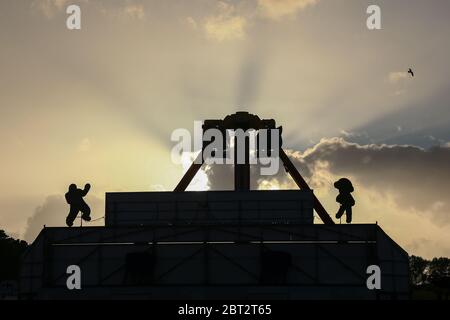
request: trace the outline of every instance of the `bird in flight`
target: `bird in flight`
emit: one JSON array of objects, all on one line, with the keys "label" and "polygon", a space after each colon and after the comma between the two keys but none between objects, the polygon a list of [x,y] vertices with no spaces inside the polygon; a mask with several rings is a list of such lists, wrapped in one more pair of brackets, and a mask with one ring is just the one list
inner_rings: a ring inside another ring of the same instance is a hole
[{"label": "bird in flight", "polygon": [[414,73],[411,68],[409,68],[408,73],[411,74],[412,77],[414,77]]}]

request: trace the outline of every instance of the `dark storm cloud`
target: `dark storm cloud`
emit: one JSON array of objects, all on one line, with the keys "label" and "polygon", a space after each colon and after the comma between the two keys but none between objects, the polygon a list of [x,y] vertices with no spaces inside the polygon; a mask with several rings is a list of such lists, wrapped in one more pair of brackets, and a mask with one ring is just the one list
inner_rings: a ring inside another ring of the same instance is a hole
[{"label": "dark storm cloud", "polygon": [[[415,210],[421,214],[430,214],[436,224],[450,224],[450,201],[448,197],[450,193],[450,148],[445,146],[426,149],[405,145],[362,145],[348,142],[341,138],[332,138],[330,139],[323,139],[315,146],[303,152],[287,151],[290,157],[305,179],[310,180],[317,170],[324,170],[324,164],[327,171],[334,176],[343,176],[352,178],[361,186],[374,190],[383,195],[391,195],[400,207]],[[233,179],[232,168],[221,167],[216,166],[207,169],[211,189],[221,189],[225,186],[232,187]],[[252,171],[253,179],[260,183],[264,180],[276,179],[280,183],[286,183],[288,178],[281,165],[278,174],[273,177],[257,177],[256,169]]]},{"label": "dark storm cloud", "polygon": [[[65,200],[63,195],[49,195],[44,201],[44,203],[36,208],[32,216],[28,218],[27,225],[24,235],[24,238],[27,242],[32,243],[45,225],[48,227],[57,226],[65,226],[65,219],[67,215],[69,207]],[[92,211],[91,217],[94,219],[104,214],[99,214],[102,203],[100,199],[96,197],[90,196],[87,202],[90,206]],[[77,224],[78,220],[74,223]]]}]

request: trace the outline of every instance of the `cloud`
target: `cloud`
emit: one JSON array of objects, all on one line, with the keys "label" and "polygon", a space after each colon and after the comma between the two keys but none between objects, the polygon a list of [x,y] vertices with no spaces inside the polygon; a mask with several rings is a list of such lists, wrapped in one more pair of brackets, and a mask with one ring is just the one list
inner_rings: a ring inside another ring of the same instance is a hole
[{"label": "cloud", "polygon": [[426,214],[437,224],[450,224],[450,201],[448,197],[450,190],[450,150],[447,146],[431,148],[427,150],[418,147],[406,145],[362,145],[348,142],[341,138],[332,138],[330,139],[322,139],[318,144],[302,153],[291,151],[290,154],[297,166],[303,167],[309,177],[313,176],[319,164],[326,164],[326,170],[337,176],[348,176],[355,179],[364,186],[376,190],[381,194],[393,196],[396,203],[403,208],[413,210],[420,214]]},{"label": "cloud", "polygon": [[58,13],[66,10],[64,9],[71,4],[74,4],[82,2],[86,3],[89,1],[87,0],[80,0],[76,1],[66,0],[34,0],[31,4],[32,9],[36,9],[43,14],[48,18],[52,18],[53,17]]},{"label": "cloud", "polygon": [[126,2],[119,5],[114,4],[112,5],[109,3],[105,4],[101,3],[100,11],[104,16],[109,17],[114,19],[131,20],[144,20],[146,15],[144,6],[145,5],[128,0]]},{"label": "cloud", "polygon": [[94,5],[89,9],[98,11],[104,15],[114,18],[122,18],[137,20],[141,20],[145,18],[145,9],[143,4],[137,3],[132,0],[127,0],[121,3],[119,2],[115,3],[103,2],[89,2],[89,0],[34,0],[31,4],[32,9],[35,9],[50,19],[54,17],[56,14],[64,12],[67,7],[72,4],[82,4],[91,3]]},{"label": "cloud", "polygon": [[[406,72],[396,71],[398,72],[390,72],[388,76],[388,80],[391,84],[395,84],[399,82],[408,78],[408,73]],[[399,90],[398,92],[400,92]]]},{"label": "cloud", "polygon": [[286,16],[293,16],[298,12],[310,6],[313,6],[319,2],[319,0],[258,0],[258,7],[262,15],[267,18],[277,20]]},{"label": "cloud", "polygon": [[123,9],[123,13],[127,16],[134,19],[142,20],[145,16],[145,12],[144,8],[142,4],[127,4]]},{"label": "cloud", "polygon": [[217,13],[207,16],[201,23],[190,16],[186,18],[186,22],[192,29],[197,30],[200,24],[208,39],[218,41],[233,40],[245,38],[246,32],[249,25],[254,24],[255,20],[257,16],[274,20],[278,20],[283,17],[288,16],[292,16],[309,6],[315,5],[320,0],[257,0],[256,5],[256,12],[254,7],[243,4],[237,5],[223,1],[219,1],[215,9]]},{"label": "cloud", "polygon": [[217,4],[217,13],[206,18],[203,25],[207,38],[218,41],[232,40],[244,38],[245,34],[245,29],[247,25],[247,19],[243,16],[237,14],[234,5],[221,1]]},{"label": "cloud", "polygon": [[[27,226],[24,233],[24,238],[27,242],[32,243],[40,232],[44,225],[48,227],[65,226],[65,219],[68,213],[69,207],[65,200],[63,195],[49,195],[44,201],[44,203],[36,208],[32,216],[27,219]],[[103,200],[92,195],[88,195],[86,201],[91,208],[91,217],[95,219],[103,216],[102,210]],[[95,225],[104,224],[102,219],[92,222],[89,225]],[[76,221],[74,225],[78,225],[78,221]]]},{"label": "cloud", "polygon": [[36,9],[42,13],[47,17],[49,18],[53,17],[56,13],[57,12],[62,11],[63,8],[68,4],[69,0],[35,0],[31,3],[31,7]]}]

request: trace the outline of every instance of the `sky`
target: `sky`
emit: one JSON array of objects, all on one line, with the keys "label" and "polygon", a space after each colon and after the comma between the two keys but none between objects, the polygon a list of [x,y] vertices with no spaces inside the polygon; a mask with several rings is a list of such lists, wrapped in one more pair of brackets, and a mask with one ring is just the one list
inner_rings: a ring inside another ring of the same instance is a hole
[{"label": "sky", "polygon": [[[183,166],[171,162],[170,152],[174,145],[169,137],[177,127],[193,131],[194,120],[219,119],[240,110],[275,119],[283,127],[284,147],[332,216],[337,209],[332,181],[344,176],[351,178],[355,185],[354,223],[379,223],[388,234],[410,253],[425,257],[450,256],[450,65],[447,60],[450,55],[450,2],[446,0],[399,0],[395,1],[333,0],[167,0],[70,0],[2,0],[0,6],[0,132],[2,150],[0,158],[0,226],[13,236],[33,241],[43,225],[63,226],[68,209],[63,197],[70,183],[93,184],[87,199],[94,219],[104,216],[104,192],[127,191],[172,190],[188,165],[189,155]],[[207,168],[201,172],[189,190],[230,189],[229,168]],[[293,182],[281,172],[270,178],[254,177],[254,188],[295,188]],[[77,3],[81,9],[81,30],[67,30],[66,6]],[[373,3],[381,7],[382,30],[368,30],[366,8]],[[415,78],[406,73],[409,67],[414,68]],[[91,224],[103,224],[101,219]]]}]

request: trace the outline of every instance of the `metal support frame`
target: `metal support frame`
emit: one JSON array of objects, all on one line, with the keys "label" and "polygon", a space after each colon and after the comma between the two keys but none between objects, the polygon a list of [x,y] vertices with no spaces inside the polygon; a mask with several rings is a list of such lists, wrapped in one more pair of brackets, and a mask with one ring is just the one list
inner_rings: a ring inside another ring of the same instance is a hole
[{"label": "metal support frame", "polygon": [[[275,122],[273,119],[269,120],[265,119],[261,120],[258,116],[250,114],[246,112],[238,112],[228,116],[223,120],[206,120],[202,130],[206,130],[211,128],[218,129],[223,132],[229,129],[253,129],[257,130],[262,129],[276,129]],[[238,153],[235,150],[234,159],[234,182],[235,190],[250,190],[250,177],[249,148],[248,137],[246,137],[245,146],[245,158],[246,160],[244,164],[237,164],[236,158]],[[178,192],[184,192],[196,174],[200,169],[204,161],[203,151],[206,146],[203,144],[202,150],[173,191]],[[282,140],[280,135],[280,146],[279,150],[280,158],[284,166],[301,190],[311,190],[308,185],[282,148],[281,147]],[[314,208],[325,225],[326,224],[331,225],[335,224],[334,222],[315,195],[314,196]],[[223,148],[226,149],[226,144]]]},{"label": "metal support frame", "polygon": [[[301,190],[312,190],[309,186],[283,149],[280,147],[280,158],[284,166],[289,174],[293,179],[297,185]],[[203,161],[203,150],[197,157],[188,170],[178,184],[174,190],[176,192],[180,192],[185,191],[188,186],[196,174],[200,169],[202,165]],[[324,224],[331,225],[335,224],[330,216],[317,197],[313,193],[314,208]],[[250,182],[246,181],[245,185],[250,184]]]}]

